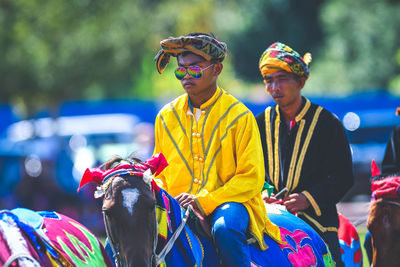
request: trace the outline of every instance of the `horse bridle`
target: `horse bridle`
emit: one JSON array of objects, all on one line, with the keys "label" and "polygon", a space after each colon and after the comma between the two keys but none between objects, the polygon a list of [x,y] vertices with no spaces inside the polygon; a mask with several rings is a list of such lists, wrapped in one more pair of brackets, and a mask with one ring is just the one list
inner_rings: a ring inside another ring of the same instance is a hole
[{"label": "horse bridle", "polygon": [[[400,208],[400,202],[392,201],[384,198],[380,198],[373,201],[379,203],[384,203],[393,205],[399,208]],[[365,215],[367,216],[364,216],[357,220],[351,223],[355,226],[355,227],[366,222],[367,222],[368,218],[369,218],[369,214]]]},{"label": "horse bridle", "polygon": [[156,251],[158,237],[155,243],[155,246],[153,251],[152,262],[155,261],[155,265],[153,266],[157,266],[159,265],[163,262],[165,257],[169,252],[172,249],[173,245],[185,226],[191,211],[191,206],[189,205],[185,212],[185,214],[180,224],[167,243],[162,250],[157,256]]},{"label": "horse bridle", "polygon": [[380,198],[374,201],[378,202],[379,200],[379,202],[387,204],[390,204],[399,208],[400,208],[400,201],[395,201],[383,198]]},{"label": "horse bridle", "polygon": [[108,216],[104,210],[103,213],[103,217],[106,233],[106,235],[112,251],[115,264],[117,267],[121,266],[120,261],[121,263],[120,254],[119,256],[118,246],[116,249],[116,245],[113,238],[111,234],[110,224],[109,221]]},{"label": "horse bridle", "polygon": [[[190,214],[191,206],[188,206],[185,212],[185,214],[180,224],[167,243],[158,255],[156,251],[158,240],[158,226],[156,222],[155,227],[155,232],[153,244],[154,244],[153,248],[153,252],[151,258],[151,265],[156,266],[160,265],[164,260],[166,256],[172,248],[176,240],[184,228]],[[106,235],[113,253],[114,262],[117,267],[124,266],[120,264],[123,262],[120,257],[119,251],[119,247],[115,240],[112,236],[111,231],[110,224],[108,216],[104,210],[103,213],[103,217],[106,233]],[[104,183],[110,184],[114,178],[120,176],[113,176],[110,181],[106,181],[109,179],[104,179]],[[157,210],[156,205],[154,209],[155,214],[155,218],[157,218]],[[154,198],[155,196],[155,192],[156,191],[152,190]]]}]

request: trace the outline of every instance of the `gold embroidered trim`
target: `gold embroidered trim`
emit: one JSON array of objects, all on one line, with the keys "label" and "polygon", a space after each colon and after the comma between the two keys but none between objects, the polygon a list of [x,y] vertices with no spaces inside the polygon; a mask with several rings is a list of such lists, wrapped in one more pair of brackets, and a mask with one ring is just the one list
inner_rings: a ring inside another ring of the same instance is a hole
[{"label": "gold embroidered trim", "polygon": [[[286,187],[289,189],[292,184],[293,180],[293,176],[296,162],[297,160],[300,143],[302,134],[305,124],[305,120],[301,120],[298,132],[297,133],[294,148],[293,150],[288,174],[287,185]],[[288,190],[286,194],[287,195],[289,194],[290,190]]]},{"label": "gold embroidered trim", "polygon": [[295,117],[295,121],[297,122],[301,120],[307,112],[311,105],[311,103],[306,97],[305,101],[306,99],[306,103],[305,105],[299,114]]},{"label": "gold embroidered trim", "polygon": [[[295,118],[296,122],[300,121],[299,129],[297,133],[294,147],[291,158],[288,174],[286,185],[288,189],[287,195],[295,189],[298,185],[304,159],[312,136],[321,111],[322,111],[322,107],[318,107],[315,113],[303,145],[301,148],[300,156],[299,154],[301,139],[306,122],[302,119],[310,108],[311,102],[306,98],[306,103],[302,110]],[[275,186],[275,188],[278,188],[280,175],[279,141],[280,115],[278,104],[275,108],[277,114],[275,119],[274,132],[274,143],[272,140],[271,131],[271,118],[270,120],[271,107],[267,107],[265,111],[266,137],[268,156],[269,175],[271,180]]]},{"label": "gold embroidered trim", "polygon": [[274,164],[275,162],[274,171],[274,183],[276,186],[276,188],[278,188],[279,180],[280,165],[279,154],[279,138],[280,118],[279,107],[277,104],[276,108],[277,116],[276,115],[275,125],[275,129],[274,136],[275,140],[274,149]]},{"label": "gold embroidered trim", "polygon": [[265,112],[265,116],[266,134],[266,141],[267,145],[268,157],[269,175],[271,180],[275,185],[277,189],[277,184],[274,183],[273,170],[273,157],[272,144],[271,129],[270,118],[271,108],[270,106],[266,108]]},{"label": "gold embroidered trim", "polygon": [[[201,251],[202,255],[201,260],[200,262],[202,263],[204,259],[205,254],[204,249],[202,243],[197,235],[193,235],[196,239],[201,248]],[[187,233],[185,229],[185,232],[189,241],[190,238]],[[197,267],[197,264],[194,266]],[[201,264],[200,267],[202,266]]]},{"label": "gold embroidered trim", "polygon": [[314,209],[315,212],[317,216],[321,216],[321,214],[322,214],[320,209],[317,203],[313,197],[308,191],[304,190],[303,192],[302,190],[302,194],[304,194],[304,195],[308,200]]},{"label": "gold embroidered trim", "polygon": [[297,186],[298,185],[301,172],[304,159],[312,136],[317,122],[320,114],[323,108],[319,106],[316,111],[309,129],[304,143],[302,149],[297,165],[296,170],[294,182],[292,188],[289,188],[289,191],[294,190]]},{"label": "gold embroidered trim", "polygon": [[320,231],[324,233],[328,231],[338,232],[338,229],[335,227],[325,227],[323,226],[318,222],[310,216],[307,214],[303,212],[298,212],[298,215],[301,215],[305,217],[317,227]]}]

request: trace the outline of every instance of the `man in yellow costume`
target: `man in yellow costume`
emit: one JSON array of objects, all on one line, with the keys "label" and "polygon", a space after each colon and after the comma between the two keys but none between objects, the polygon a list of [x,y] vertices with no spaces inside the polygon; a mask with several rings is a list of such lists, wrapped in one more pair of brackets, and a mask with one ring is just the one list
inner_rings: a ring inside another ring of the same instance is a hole
[{"label": "man in yellow costume", "polygon": [[[338,229],[339,223],[336,205],[353,184],[352,160],[348,140],[343,126],[337,117],[320,106],[313,103],[301,95],[301,91],[304,86],[309,75],[308,64],[311,60],[311,55],[307,53],[302,59],[298,53],[288,46],[280,42],[276,42],[268,47],[260,58],[259,67],[266,86],[267,93],[271,95],[276,103],[275,107],[267,107],[265,111],[256,116],[262,142],[265,163],[266,181],[274,186],[274,193],[287,189],[283,199],[283,203],[289,211],[296,214],[314,228],[321,236],[327,244],[338,266],[343,266],[338,238]],[[270,197],[265,193],[264,199],[268,204],[277,201],[274,195]]]},{"label": "man in yellow costume", "polygon": [[226,44],[218,40],[212,35],[201,33],[191,33],[177,38],[171,37],[161,42],[161,49],[155,58],[159,74],[164,70],[171,56],[177,57],[178,67],[175,71],[175,75],[180,81],[186,93],[164,106],[157,116],[155,124],[155,153],[164,153],[169,165],[157,178],[161,186],[177,200],[184,209],[191,205],[197,214],[201,214],[211,223],[211,232],[222,266],[250,266],[250,254],[247,242],[249,236],[254,238],[262,250],[267,249],[262,236],[266,233],[276,240],[280,240],[279,228],[269,221],[261,195],[264,179],[263,154],[257,125],[253,114],[238,100],[217,85],[217,80],[223,68],[222,62],[226,55]]}]

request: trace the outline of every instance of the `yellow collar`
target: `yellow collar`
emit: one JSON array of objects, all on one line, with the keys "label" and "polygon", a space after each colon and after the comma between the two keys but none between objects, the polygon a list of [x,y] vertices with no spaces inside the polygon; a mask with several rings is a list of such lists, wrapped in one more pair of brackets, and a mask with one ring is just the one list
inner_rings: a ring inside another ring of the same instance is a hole
[{"label": "yellow collar", "polygon": [[[200,109],[203,110],[214,103],[218,98],[221,93],[225,93],[225,91],[218,86],[213,96],[200,106]],[[186,94],[183,108],[185,111],[185,112],[189,111],[189,98],[188,94]]]}]

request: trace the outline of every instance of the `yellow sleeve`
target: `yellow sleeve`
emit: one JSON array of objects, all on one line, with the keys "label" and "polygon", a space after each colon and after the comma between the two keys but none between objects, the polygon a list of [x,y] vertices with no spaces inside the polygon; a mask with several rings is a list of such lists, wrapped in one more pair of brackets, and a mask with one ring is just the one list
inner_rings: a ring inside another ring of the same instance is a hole
[{"label": "yellow sleeve", "polygon": [[[229,179],[226,183],[213,192],[209,192],[202,190],[197,196],[197,202],[205,215],[208,215],[213,212],[215,208],[224,203],[229,202],[234,202],[243,203],[248,201],[253,198],[259,193],[261,197],[261,192],[265,178],[263,152],[257,124],[253,114],[250,112],[237,121],[236,131],[233,131],[229,134],[234,134],[234,146],[233,150],[236,154],[235,162],[230,162],[224,161],[224,164],[229,164],[236,167],[235,175]],[[225,158],[223,153],[229,153],[221,149],[222,158]]]},{"label": "yellow sleeve", "polygon": [[[159,113],[156,118],[155,125],[155,145],[153,155],[157,154],[158,153],[162,153],[166,156],[165,152],[162,151],[162,144],[160,143],[162,139],[163,129],[163,127],[161,119]],[[154,180],[157,184],[159,186],[165,190],[168,191],[167,189],[165,177],[162,171],[159,175],[154,178]]]}]

